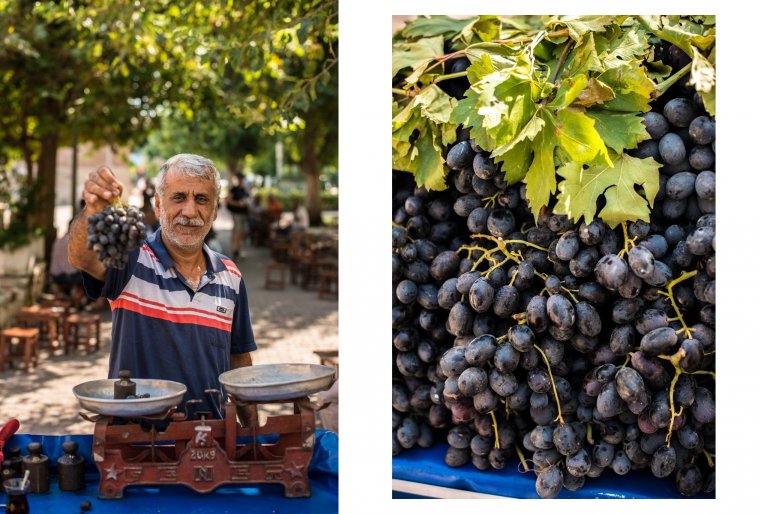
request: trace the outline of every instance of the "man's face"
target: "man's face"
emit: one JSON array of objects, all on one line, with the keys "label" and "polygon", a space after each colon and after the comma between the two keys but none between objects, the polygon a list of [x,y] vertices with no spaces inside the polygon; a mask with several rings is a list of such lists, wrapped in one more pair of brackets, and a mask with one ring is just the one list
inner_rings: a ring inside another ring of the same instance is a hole
[{"label": "man's face", "polygon": [[189,176],[170,168],[166,175],[163,195],[157,195],[155,209],[160,221],[162,233],[170,244],[186,251],[199,250],[217,215],[217,203],[213,181],[203,178]]}]

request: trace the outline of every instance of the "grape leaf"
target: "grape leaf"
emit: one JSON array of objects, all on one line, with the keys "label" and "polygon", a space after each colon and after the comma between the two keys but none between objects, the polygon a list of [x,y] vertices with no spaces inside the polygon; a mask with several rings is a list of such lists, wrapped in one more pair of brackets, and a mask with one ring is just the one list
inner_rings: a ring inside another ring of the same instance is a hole
[{"label": "grape leaf", "polygon": [[471,87],[466,93],[466,97],[458,102],[452,113],[451,121],[470,128],[471,136],[481,148],[490,151],[496,147],[509,143],[535,113],[537,108],[536,103],[538,88],[531,77],[532,65],[527,55],[521,54],[512,68],[493,71],[490,57],[486,55],[480,64],[474,62],[468,70]]},{"label": "grape leaf", "polygon": [[704,52],[715,44],[716,35],[716,31],[715,27],[708,29],[703,25],[684,19],[679,16],[637,16],[638,20],[651,32],[660,38],[674,44],[692,57],[692,44]]},{"label": "grape leaf", "polygon": [[590,78],[587,83],[584,89],[579,93],[578,97],[574,100],[573,105],[588,107],[593,105],[607,102],[615,98],[615,92],[608,86],[594,78]]},{"label": "grape leaf", "polygon": [[549,203],[550,197],[558,190],[555,175],[554,152],[559,143],[554,132],[550,114],[543,110],[540,114],[544,119],[545,125],[533,141],[533,152],[534,158],[525,177],[526,189],[526,197],[534,217],[538,218],[541,209]]},{"label": "grape leaf", "polygon": [[442,152],[443,148],[431,129],[429,128],[423,130],[415,145],[412,154],[412,159],[414,168],[414,172],[417,184],[425,187],[429,190],[436,191],[443,190],[447,187],[445,181],[447,170],[445,166],[445,161],[442,157]]},{"label": "grape leaf", "polygon": [[434,15],[430,16],[421,16],[406,24],[401,31],[400,36],[406,39],[412,39],[422,37],[442,36],[446,39],[450,39],[462,31],[464,27],[472,23],[473,18],[459,19],[455,19],[442,15]]},{"label": "grape leaf", "polygon": [[[567,162],[556,171],[564,179],[558,185],[559,192],[554,210],[555,214],[565,214],[577,222],[583,218],[585,222],[590,223],[596,214],[598,196],[604,195],[606,202],[599,214],[600,218],[612,228],[626,221],[649,220],[649,214],[659,187],[659,164],[652,158],[640,159],[622,154],[615,157],[613,167],[594,165],[586,169],[578,162]],[[644,192],[644,198],[638,191],[636,185],[641,186]]]},{"label": "grape leaf", "polygon": [[501,169],[505,175],[505,179],[508,184],[514,184],[521,180],[525,177],[531,163],[532,147],[533,149],[532,141],[545,125],[544,120],[539,116],[534,115],[529,121],[512,141],[507,144],[496,148],[491,152],[491,156],[497,164],[501,163]]},{"label": "grape leaf", "polygon": [[696,90],[701,93],[705,93],[712,90],[715,86],[716,80],[716,73],[713,65],[693,46],[693,57],[691,69],[691,77],[688,83],[694,85]]},{"label": "grape leaf", "polygon": [[630,112],[648,112],[651,108],[649,104],[651,95],[655,89],[655,84],[647,75],[644,67],[628,66],[623,66],[607,70],[598,76],[598,80],[610,87],[616,92],[616,97],[601,107],[610,110]]},{"label": "grape leaf", "polygon": [[553,101],[548,104],[548,107],[555,109],[561,109],[569,106],[574,103],[577,98],[586,87],[588,83],[586,75],[581,74],[570,78],[565,79],[560,85]]},{"label": "grape leaf", "polygon": [[604,32],[608,26],[616,22],[616,17],[612,16],[601,16],[584,15],[580,16],[563,16],[557,21],[547,24],[552,30],[556,30],[564,26],[568,27],[571,38],[579,42],[583,37],[590,32]]},{"label": "grape leaf", "polygon": [[[562,76],[574,76],[580,74],[585,74],[591,71],[602,71],[603,67],[599,59],[595,45],[594,35],[590,32],[581,38],[581,40],[575,45],[568,58],[568,63]],[[555,63],[550,65],[554,67]]]},{"label": "grape leaf", "polygon": [[462,38],[468,43],[476,42],[480,41],[484,42],[499,39],[499,33],[502,26],[502,22],[498,16],[480,16],[462,29]]},{"label": "grape leaf", "polygon": [[413,73],[405,79],[407,83],[415,83],[433,60],[444,54],[443,45],[443,37],[438,36],[430,38],[424,38],[417,41],[408,43],[404,42],[398,42],[393,44],[392,59],[392,76],[396,75],[400,70],[409,67],[413,68]]},{"label": "grape leaf", "polygon": [[419,94],[414,97],[414,105],[419,105],[421,108],[421,115],[436,123],[449,123],[452,111],[457,102],[456,100],[448,95],[436,85],[432,84],[423,88]]},{"label": "grape leaf", "polygon": [[635,113],[618,112],[599,109],[591,109],[586,111],[586,115],[595,120],[595,128],[608,147],[612,149],[617,153],[621,153],[625,149],[630,149],[635,147],[641,142],[650,138],[640,116]]},{"label": "grape leaf", "polygon": [[610,36],[598,36],[596,40],[596,47],[599,58],[603,68],[608,69],[624,65],[630,65],[633,60],[642,58],[648,51],[650,47],[645,30],[636,26],[628,27],[624,30],[617,26],[613,26],[610,31]]},{"label": "grape leaf", "polygon": [[605,143],[595,128],[594,120],[583,113],[574,109],[568,108],[557,112],[553,123],[554,134],[562,147],[574,161],[585,163],[594,161],[599,157],[603,158],[611,167],[613,164],[609,157]]}]

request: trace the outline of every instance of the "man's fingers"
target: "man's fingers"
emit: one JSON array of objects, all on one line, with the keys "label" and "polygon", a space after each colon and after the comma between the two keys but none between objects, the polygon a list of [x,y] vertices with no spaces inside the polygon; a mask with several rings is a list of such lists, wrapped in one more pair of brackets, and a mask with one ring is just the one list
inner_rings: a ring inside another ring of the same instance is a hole
[{"label": "man's fingers", "polygon": [[102,166],[95,172],[100,180],[98,182],[104,187],[108,188],[116,194],[120,195],[123,190],[123,187],[121,183],[115,176],[111,170],[107,166]]}]

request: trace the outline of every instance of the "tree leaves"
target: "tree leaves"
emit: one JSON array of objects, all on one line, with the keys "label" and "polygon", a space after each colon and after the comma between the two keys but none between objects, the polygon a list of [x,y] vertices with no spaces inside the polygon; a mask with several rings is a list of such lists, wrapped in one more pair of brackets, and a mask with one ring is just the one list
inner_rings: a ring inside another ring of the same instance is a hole
[{"label": "tree leaves", "polygon": [[[632,220],[642,220],[649,221],[649,214],[659,187],[659,164],[652,158],[640,159],[623,154],[614,158],[612,167],[595,165],[585,168],[577,162],[569,162],[560,167],[556,172],[565,179],[558,186],[559,192],[554,210],[555,214],[564,214],[577,221],[583,219],[589,224],[597,215],[611,227]],[[598,214],[597,210],[597,201],[602,194],[606,203]],[[637,186],[641,186],[644,196],[640,193]]]}]

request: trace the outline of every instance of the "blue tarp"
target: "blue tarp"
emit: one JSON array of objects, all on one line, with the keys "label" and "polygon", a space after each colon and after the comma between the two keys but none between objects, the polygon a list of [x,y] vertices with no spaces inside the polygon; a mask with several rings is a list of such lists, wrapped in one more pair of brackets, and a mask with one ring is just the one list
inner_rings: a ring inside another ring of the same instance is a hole
[{"label": "blue tarp", "polygon": [[[514,498],[539,498],[535,490],[536,475],[532,472],[524,473],[519,472],[517,458],[501,470],[480,471],[470,463],[455,469],[446,465],[444,458],[448,444],[442,443],[428,449],[418,448],[407,450],[392,459],[392,478],[418,483]],[[677,490],[674,475],[660,479],[651,474],[649,470],[633,471],[624,476],[619,476],[607,468],[600,477],[588,480],[580,490],[573,492],[563,490],[557,498],[591,499],[596,498],[655,499],[683,498]],[[691,498],[715,498],[714,494],[700,494]],[[395,494],[396,498],[409,497],[409,495]]]},{"label": "blue tarp", "polygon": [[[128,486],[124,492],[124,499],[98,500],[98,486],[99,476],[92,457],[92,435],[56,436],[16,434],[5,444],[6,454],[9,447],[20,446],[24,455],[29,442],[38,441],[43,445],[43,453],[51,459],[51,481],[49,493],[28,494],[30,511],[36,514],[45,513],[78,512],[82,501],[89,500],[92,505],[92,512],[107,512],[111,514],[138,514],[180,512],[184,514],[214,514],[250,512],[263,512],[275,514],[328,514],[338,512],[338,439],[335,433],[318,429],[313,456],[309,468],[311,498],[284,498],[282,485],[273,484],[257,484],[249,486],[222,486],[207,494],[197,493],[185,486]],[[79,443],[79,454],[86,458],[87,486],[85,490],[77,492],[61,492],[58,487],[55,462],[63,454],[61,444],[69,439]],[[5,503],[5,493],[0,493],[0,497]]]}]

